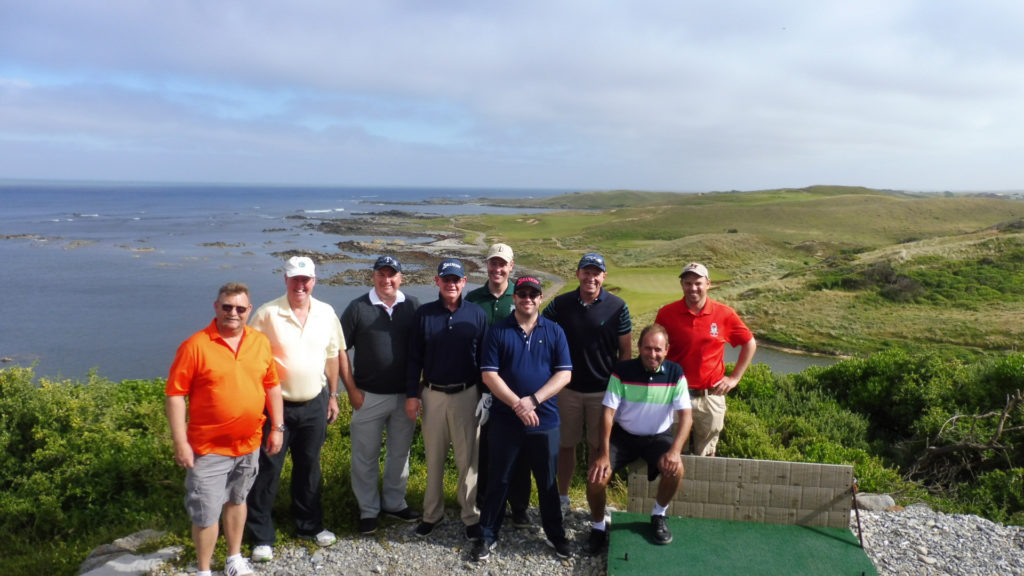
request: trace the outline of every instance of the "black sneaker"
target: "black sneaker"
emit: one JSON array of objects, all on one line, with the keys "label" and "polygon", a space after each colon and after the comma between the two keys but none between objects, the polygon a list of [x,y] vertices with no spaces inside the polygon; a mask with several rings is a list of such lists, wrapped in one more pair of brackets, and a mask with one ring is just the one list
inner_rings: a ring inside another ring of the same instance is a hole
[{"label": "black sneaker", "polygon": [[376,532],[377,528],[377,518],[373,517],[369,517],[367,518],[360,518],[358,525],[358,529],[359,533],[366,535],[372,534]]},{"label": "black sneaker", "polygon": [[467,525],[465,528],[465,535],[468,540],[478,540],[483,539],[483,532],[479,522],[471,525]]},{"label": "black sneaker", "polygon": [[666,517],[661,515],[652,515],[651,519],[651,523],[653,531],[653,539],[655,544],[664,545],[668,544],[672,541],[673,537],[667,525]]},{"label": "black sneaker", "polygon": [[529,514],[525,509],[520,511],[513,511],[511,523],[514,528],[529,528],[532,524]]},{"label": "black sneaker", "polygon": [[572,546],[569,540],[563,537],[560,541],[554,542],[549,539],[545,540],[547,545],[555,550],[556,555],[561,559],[567,559],[572,558],[574,554]]},{"label": "black sneaker", "polygon": [[488,543],[485,539],[481,538],[474,541],[471,553],[472,559],[477,562],[486,561],[490,555],[490,551],[496,547],[496,542]]},{"label": "black sneaker", "polygon": [[415,534],[421,537],[425,537],[431,534],[435,527],[441,522],[430,523],[432,522],[421,521],[415,530]]},{"label": "black sneaker", "polygon": [[383,511],[384,515],[406,522],[414,522],[420,520],[422,516],[421,513],[409,507],[407,507],[398,511]]},{"label": "black sneaker", "polygon": [[592,528],[589,537],[588,541],[585,546],[586,551],[590,554],[595,555],[602,553],[608,545],[609,538],[607,530],[599,530]]}]

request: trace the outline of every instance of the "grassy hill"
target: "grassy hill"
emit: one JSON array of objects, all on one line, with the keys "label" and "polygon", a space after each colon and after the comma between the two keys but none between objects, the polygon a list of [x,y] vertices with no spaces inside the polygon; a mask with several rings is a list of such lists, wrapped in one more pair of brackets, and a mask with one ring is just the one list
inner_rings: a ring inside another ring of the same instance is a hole
[{"label": "grassy hill", "polygon": [[[561,274],[572,288],[574,267],[581,253],[601,251],[611,265],[606,286],[624,296],[640,322],[650,321],[659,306],[680,297],[677,272],[687,261],[702,261],[712,270],[713,296],[737,308],[761,339],[797,349],[836,354],[858,354],[893,347],[936,347],[972,353],[1013,349],[1021,335],[1024,306],[1006,286],[1009,273],[1022,259],[1024,200],[986,195],[917,194],[854,187],[818,186],[800,189],[688,194],[618,191],[571,194],[516,203],[524,207],[555,207],[559,210],[543,214],[459,216],[457,227],[485,234],[488,240],[509,242],[516,250],[518,264]],[[852,281],[877,270],[880,263],[887,263],[892,271],[873,281]],[[955,269],[972,278],[967,283],[941,272]],[[958,296],[956,286],[969,290]],[[898,294],[909,285],[912,293]]]}]

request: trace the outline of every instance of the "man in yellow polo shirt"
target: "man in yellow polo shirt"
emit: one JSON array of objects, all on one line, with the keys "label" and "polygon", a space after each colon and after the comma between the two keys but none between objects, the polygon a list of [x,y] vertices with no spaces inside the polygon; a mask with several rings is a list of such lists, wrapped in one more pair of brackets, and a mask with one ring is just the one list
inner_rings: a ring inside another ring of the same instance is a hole
[{"label": "man in yellow polo shirt", "polygon": [[339,414],[338,399],[339,366],[343,361],[347,370],[347,355],[338,353],[346,348],[341,326],[333,307],[313,297],[316,275],[314,262],[308,257],[291,257],[286,263],[284,274],[286,294],[259,307],[253,315],[250,325],[269,337],[281,385],[284,407],[284,448],[277,454],[261,453],[258,476],[248,497],[249,514],[246,524],[254,545],[252,558],[255,563],[272,560],[276,534],[272,512],[287,451],[292,455],[291,490],[291,509],[298,537],[314,540],[319,546],[328,546],[336,542],[336,535],[324,528],[320,457],[329,424],[335,421]]}]

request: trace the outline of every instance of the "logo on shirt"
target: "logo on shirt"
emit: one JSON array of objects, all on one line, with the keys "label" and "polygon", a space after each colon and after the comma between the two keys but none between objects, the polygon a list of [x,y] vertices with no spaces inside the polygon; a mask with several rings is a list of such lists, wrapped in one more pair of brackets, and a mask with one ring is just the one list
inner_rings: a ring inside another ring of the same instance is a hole
[{"label": "logo on shirt", "polygon": [[712,323],[710,326],[710,335],[713,337],[718,337],[719,333],[719,329],[718,328],[717,323]]}]

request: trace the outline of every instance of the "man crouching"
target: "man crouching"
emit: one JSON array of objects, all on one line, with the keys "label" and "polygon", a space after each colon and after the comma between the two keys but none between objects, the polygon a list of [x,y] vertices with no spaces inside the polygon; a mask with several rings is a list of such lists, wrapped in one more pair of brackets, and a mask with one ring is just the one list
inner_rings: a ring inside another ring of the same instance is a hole
[{"label": "man crouching", "polygon": [[[638,458],[644,458],[648,467],[648,479],[652,481],[661,474],[652,517],[653,543],[665,545],[673,541],[665,517],[669,505],[680,487],[684,471],[680,455],[689,435],[692,425],[691,404],[686,380],[679,365],[665,359],[669,345],[666,330],[658,324],[652,324],[641,331],[639,343],[639,357],[618,364],[613,370],[603,402],[604,408],[599,451],[589,469],[587,481],[587,497],[592,517],[592,529],[586,549],[591,554],[600,553],[608,544],[608,522],[605,516],[607,485],[613,474]],[[674,413],[678,415],[678,425],[674,435],[670,432]]]}]

